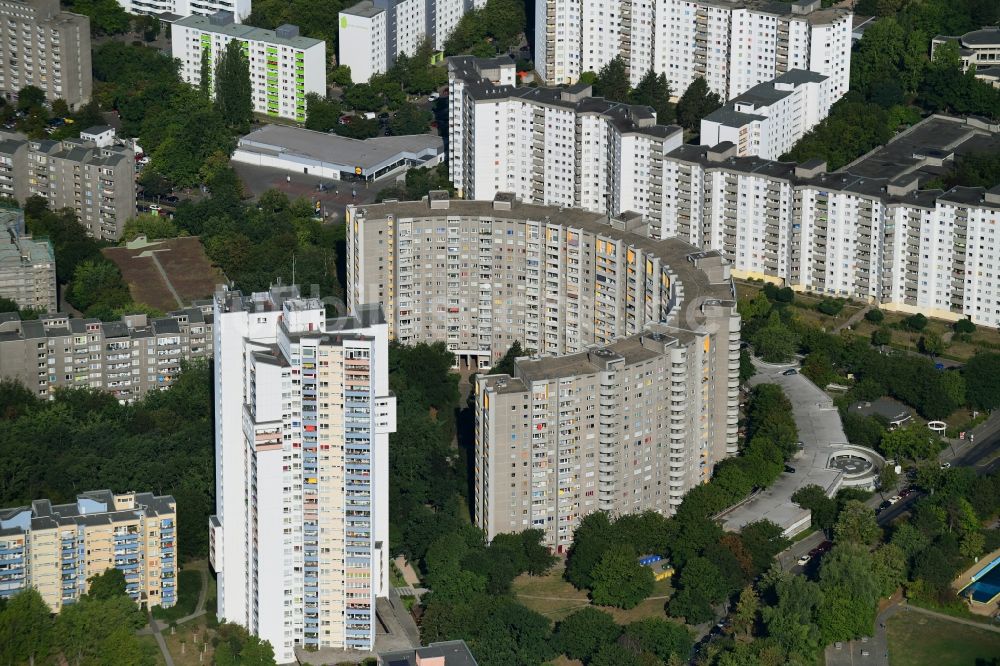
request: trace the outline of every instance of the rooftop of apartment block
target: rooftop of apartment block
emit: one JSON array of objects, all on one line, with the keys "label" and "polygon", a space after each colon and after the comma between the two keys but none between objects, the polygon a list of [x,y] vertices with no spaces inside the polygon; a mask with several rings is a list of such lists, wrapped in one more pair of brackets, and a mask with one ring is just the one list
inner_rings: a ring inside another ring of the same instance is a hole
[{"label": "rooftop of apartment block", "polygon": [[98,166],[115,166],[131,154],[131,149],[119,146],[98,147],[92,141],[76,138],[67,138],[62,140],[42,139],[30,139],[19,133],[0,131],[0,154],[11,155],[23,146],[28,145],[31,150],[58,158]]},{"label": "rooftop of apartment block", "polygon": [[654,110],[650,106],[634,105],[611,101],[592,95],[592,86],[580,83],[564,87],[533,87],[496,84],[482,76],[482,71],[506,66],[508,60],[513,66],[513,61],[508,57],[481,59],[465,56],[458,56],[447,60],[450,74],[465,81],[467,91],[475,101],[491,101],[516,98],[538,105],[556,107],[572,111],[577,114],[591,114],[605,116],[623,134],[633,133],[646,135],[660,139],[682,135],[682,128],[676,125],[656,125]]},{"label": "rooftop of apartment block", "polygon": [[279,26],[274,30],[265,29],[234,22],[232,13],[227,11],[221,11],[211,16],[192,15],[175,21],[174,25],[225,35],[241,40],[266,42],[304,50],[324,43],[323,40],[304,37],[300,35],[298,26],[287,24]]},{"label": "rooftop of apartment block", "polygon": [[180,323],[191,325],[211,323],[213,315],[204,311],[201,307],[194,306],[168,313],[166,317],[151,319],[146,314],[125,315],[118,322],[104,322],[95,318],[73,318],[64,313],[42,315],[36,320],[22,321],[19,316],[10,316],[0,319],[0,342],[19,340],[44,339],[81,335],[98,330],[102,331],[105,338],[127,338],[134,339],[149,338],[159,335],[180,334]]},{"label": "rooftop of apartment block", "polygon": [[5,13],[5,9],[23,8],[33,10],[36,21],[45,21],[49,23],[82,24],[89,26],[90,18],[84,15],[64,11],[60,11],[60,5],[59,0],[0,0],[0,13]]},{"label": "rooftop of apartment block", "polygon": [[478,666],[465,642],[461,640],[455,640],[443,642],[432,643],[425,647],[379,654],[379,666],[419,666],[423,664],[433,666]]},{"label": "rooftop of apartment block", "polygon": [[133,520],[141,516],[151,517],[175,515],[176,511],[174,498],[168,495],[158,496],[148,492],[135,492],[116,494],[109,490],[82,492],[74,503],[53,505],[49,499],[34,500],[30,505],[0,509],[0,537],[23,533],[29,530],[48,529],[70,525],[98,526]]},{"label": "rooftop of apartment block", "polygon": [[366,18],[372,18],[385,10],[375,6],[370,0],[362,0],[362,1],[350,7],[341,10],[340,13],[358,16]]},{"label": "rooftop of apartment block", "polygon": [[933,208],[938,200],[1000,208],[1000,186],[988,190],[984,188],[954,187],[946,192],[939,189],[918,189],[925,183],[948,173],[957,158],[971,152],[1000,151],[1000,125],[975,117],[963,118],[941,115],[932,115],[897,135],[890,141],[834,172],[828,172],[824,160],[813,159],[800,163],[774,161],[755,157],[736,157],[733,143],[725,142],[713,147],[686,144],[670,152],[671,159],[698,164],[707,169],[725,169],[789,182],[795,186],[808,186],[830,191],[842,191],[880,199],[888,203]]},{"label": "rooftop of apartment block", "polygon": [[755,110],[764,107],[768,107],[793,94],[795,89],[809,83],[821,83],[829,78],[824,75],[807,70],[793,69],[769,81],[761,83],[732,99],[720,108],[705,116],[705,120],[729,126],[739,126],[755,121],[764,120],[765,116],[754,113],[750,110],[740,110],[736,107],[748,106]]},{"label": "rooftop of apartment block", "polygon": [[47,239],[41,239],[35,240],[30,236],[21,235],[14,226],[4,228],[0,221],[0,269],[14,269],[28,265],[49,263],[54,266],[54,256],[52,247]]},{"label": "rooftop of apartment block", "polygon": [[783,2],[779,0],[696,0],[698,5],[713,7],[729,10],[738,9],[746,9],[757,12],[791,18],[802,17],[814,24],[829,23],[851,14],[850,10],[839,8],[822,8],[821,0],[799,0],[792,2]]}]

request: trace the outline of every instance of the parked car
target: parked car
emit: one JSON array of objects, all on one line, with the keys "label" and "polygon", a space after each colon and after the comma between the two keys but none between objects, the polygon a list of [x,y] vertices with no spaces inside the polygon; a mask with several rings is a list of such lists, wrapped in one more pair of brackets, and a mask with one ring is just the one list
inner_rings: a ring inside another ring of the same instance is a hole
[{"label": "parked car", "polygon": [[786,376],[790,376],[798,374],[797,370],[793,368],[786,370],[782,372],[782,375]]},{"label": "parked car", "polygon": [[809,554],[805,554],[798,558],[797,563],[800,566],[804,566],[809,563],[812,558]]},{"label": "parked car", "polygon": [[427,100],[428,102],[432,102],[436,101],[440,97],[438,93],[433,93],[428,96]]},{"label": "parked car", "polygon": [[941,470],[949,469],[951,466],[950,462],[943,462],[945,463],[941,463],[940,468]]},{"label": "parked car", "polygon": [[793,474],[796,472],[795,468],[788,465],[784,465],[784,471],[787,473]]}]

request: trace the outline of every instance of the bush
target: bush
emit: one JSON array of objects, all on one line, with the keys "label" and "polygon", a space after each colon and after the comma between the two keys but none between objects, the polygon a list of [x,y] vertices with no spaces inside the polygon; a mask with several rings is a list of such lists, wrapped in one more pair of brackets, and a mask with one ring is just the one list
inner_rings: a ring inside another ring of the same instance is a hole
[{"label": "bush", "polygon": [[844,301],[840,299],[825,298],[815,308],[820,312],[831,316],[835,316],[841,313],[844,307]]},{"label": "bush", "polygon": [[976,326],[968,319],[962,319],[953,323],[953,329],[955,333],[962,334],[973,334],[976,330]]},{"label": "bush", "polygon": [[922,313],[918,313],[904,319],[903,322],[904,327],[912,331],[918,332],[924,330],[929,320]]},{"label": "bush", "polygon": [[868,310],[865,314],[865,319],[869,322],[877,325],[882,323],[885,317],[884,312],[876,308]]}]

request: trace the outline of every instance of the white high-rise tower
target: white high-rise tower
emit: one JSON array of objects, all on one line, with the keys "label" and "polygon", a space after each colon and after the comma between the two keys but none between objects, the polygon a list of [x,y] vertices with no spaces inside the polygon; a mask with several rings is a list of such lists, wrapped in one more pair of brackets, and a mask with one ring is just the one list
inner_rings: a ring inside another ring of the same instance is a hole
[{"label": "white high-rise tower", "polygon": [[301,297],[296,286],[279,286],[248,296],[223,289],[216,293],[214,306],[216,491],[217,514],[210,519],[211,563],[218,575],[218,617],[239,624],[272,643],[278,663],[293,661],[295,647],[327,647],[372,650],[375,636],[375,599],[388,593],[388,435],[395,430],[395,402],[388,392],[388,331],[379,305],[358,307],[352,316],[328,319],[320,299]]}]

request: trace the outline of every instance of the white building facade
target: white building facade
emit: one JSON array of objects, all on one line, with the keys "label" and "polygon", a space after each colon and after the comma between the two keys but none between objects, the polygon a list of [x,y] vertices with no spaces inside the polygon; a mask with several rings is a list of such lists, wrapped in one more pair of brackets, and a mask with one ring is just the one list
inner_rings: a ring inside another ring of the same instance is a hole
[{"label": "white building facade", "polygon": [[670,154],[664,165],[665,225],[650,220],[650,235],[659,238],[678,237],[697,246],[719,250],[732,262],[734,277],[760,279],[787,285],[797,290],[865,300],[885,309],[955,320],[968,317],[976,324],[1000,327],[1000,273],[994,269],[992,258],[1000,249],[1000,188],[955,187],[947,191],[918,188],[925,175],[917,171],[925,164],[939,168],[941,151],[930,144],[934,135],[956,138],[958,130],[967,132],[964,141],[989,151],[987,132],[971,125],[977,121],[933,116],[914,128],[923,135],[912,140],[928,146],[928,155],[912,155],[913,148],[906,144],[893,153],[893,142],[840,171],[828,173],[824,162],[815,159],[799,165],[738,156],[736,146],[727,142],[713,148],[686,145]]},{"label": "white building facade", "polygon": [[832,79],[823,75],[803,70],[792,70],[771,81],[755,86],[701,120],[700,141],[702,145],[713,146],[723,142],[732,142],[737,148],[737,157],[754,156],[775,160],[790,150],[798,140],[828,115],[833,101],[831,97]]},{"label": "white building facade", "polygon": [[573,207],[609,215],[631,210],[653,219],[660,219],[663,203],[661,182],[663,157],[683,143],[681,127],[657,125],[654,112],[648,107],[623,104],[592,97],[590,86],[582,85],[559,89],[515,87],[513,62],[507,57],[485,60],[467,57],[449,58],[449,85],[450,179],[462,196],[468,199],[491,199],[499,192],[512,192],[516,198],[527,203]]},{"label": "white building facade", "polygon": [[339,64],[350,66],[353,83],[367,82],[374,75],[386,72],[400,55],[412,56],[425,40],[429,40],[434,51],[442,51],[446,41],[465,13],[474,8],[481,8],[486,0],[365,0],[343,10],[339,13]]},{"label": "white building facade", "polygon": [[131,14],[147,14],[156,15],[167,13],[182,17],[193,15],[210,16],[222,11],[227,11],[233,13],[235,22],[239,23],[251,14],[252,6],[252,0],[118,0],[118,4],[127,12]]},{"label": "white building facade", "polygon": [[[210,17],[193,15],[176,21],[172,28],[172,57],[181,61],[181,76],[187,82],[197,86],[208,85],[214,94],[214,84],[211,77],[229,42],[235,40],[240,42],[249,62],[253,106],[256,113],[292,119],[304,123],[306,116],[306,96],[311,93],[326,97],[326,46],[324,41],[301,37],[297,26],[283,25],[274,30],[267,30],[234,23],[232,14],[221,12]],[[210,59],[210,81],[202,81],[202,64],[204,56]]]},{"label": "white building facade", "polygon": [[681,95],[694,79],[703,76],[711,89],[726,100],[792,69],[806,69],[830,77],[835,100],[847,92],[849,84],[852,14],[844,9],[821,9],[819,0],[804,0],[793,3],[732,0],[540,0],[536,4],[535,29],[535,68],[546,82],[554,84],[575,83],[583,71],[597,71],[616,56],[623,58],[633,87],[651,69],[668,77],[675,95]]},{"label": "white building facade", "polygon": [[387,328],[379,307],[358,307],[354,316],[326,320],[324,304],[317,298],[302,298],[296,287],[278,287],[246,297],[224,289],[215,296],[215,384],[217,513],[210,518],[210,556],[219,584],[218,617],[239,624],[272,643],[278,663],[295,661],[294,648],[336,648],[372,651],[376,632],[375,598],[388,592],[388,435],[395,430],[395,403],[388,390]]}]

